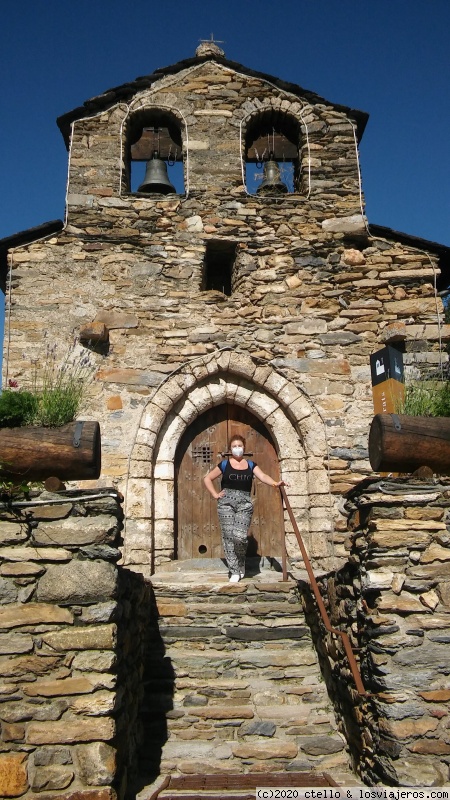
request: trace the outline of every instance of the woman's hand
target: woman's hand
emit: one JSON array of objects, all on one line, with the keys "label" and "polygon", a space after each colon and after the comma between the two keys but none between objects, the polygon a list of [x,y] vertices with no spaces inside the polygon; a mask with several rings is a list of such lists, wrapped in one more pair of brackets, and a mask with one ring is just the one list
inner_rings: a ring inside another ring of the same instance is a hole
[{"label": "woman's hand", "polygon": [[223,490],[215,496],[216,501],[217,500],[225,496],[225,490]]},{"label": "woman's hand", "polygon": [[266,484],[275,488],[279,488],[281,486],[290,486],[282,480],[278,481],[274,481],[274,479],[268,475],[262,472],[262,470],[256,465],[254,468],[253,473],[261,482]]},{"label": "woman's hand", "polygon": [[223,491],[218,493],[217,492],[212,482],[222,475],[222,473],[219,466],[215,466],[203,479],[204,485],[212,497],[217,500],[224,495]]}]

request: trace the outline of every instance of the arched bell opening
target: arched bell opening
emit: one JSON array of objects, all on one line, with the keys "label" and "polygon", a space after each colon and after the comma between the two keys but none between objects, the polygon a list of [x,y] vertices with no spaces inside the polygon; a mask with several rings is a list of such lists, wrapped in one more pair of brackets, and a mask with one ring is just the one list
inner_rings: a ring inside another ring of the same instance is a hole
[{"label": "arched bell opening", "polygon": [[142,195],[185,194],[182,127],[179,119],[170,110],[155,108],[140,110],[131,115],[128,123],[126,141],[126,175],[128,191]]},{"label": "arched bell opening", "polygon": [[[203,483],[203,476],[223,459],[222,453],[226,452],[230,437],[238,434],[246,438],[246,453],[262,470],[278,480],[280,473],[279,463],[275,444],[265,425],[248,409],[229,403],[224,403],[201,414],[188,427],[181,438],[176,451],[175,464],[175,559],[182,560],[197,558],[223,558],[221,535],[217,515],[217,503],[206,490]],[[255,479],[252,494],[254,502],[254,511],[249,533],[247,556],[275,556],[281,553],[281,535],[284,528],[283,511],[279,492]]]},{"label": "arched bell opening", "polygon": [[292,115],[276,109],[269,109],[251,117],[246,128],[244,157],[245,163],[246,189],[249,193],[253,194],[273,196],[300,192],[300,164],[299,155],[301,143],[300,121]]}]

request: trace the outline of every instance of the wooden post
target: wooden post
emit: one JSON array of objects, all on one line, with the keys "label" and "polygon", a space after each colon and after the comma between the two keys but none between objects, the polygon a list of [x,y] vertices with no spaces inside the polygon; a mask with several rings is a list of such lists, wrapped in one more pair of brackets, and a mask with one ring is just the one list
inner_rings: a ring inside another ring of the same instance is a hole
[{"label": "wooden post", "polygon": [[0,428],[0,476],[7,480],[20,481],[44,481],[50,477],[56,477],[62,480],[98,479],[101,469],[101,440],[99,423],[95,421],[77,421],[55,428],[37,427]]},{"label": "wooden post", "polygon": [[390,414],[377,414],[373,419],[369,434],[369,458],[372,469],[378,472],[393,472],[410,473],[421,467],[429,467],[437,474],[450,474],[450,418],[443,417],[439,418]]}]

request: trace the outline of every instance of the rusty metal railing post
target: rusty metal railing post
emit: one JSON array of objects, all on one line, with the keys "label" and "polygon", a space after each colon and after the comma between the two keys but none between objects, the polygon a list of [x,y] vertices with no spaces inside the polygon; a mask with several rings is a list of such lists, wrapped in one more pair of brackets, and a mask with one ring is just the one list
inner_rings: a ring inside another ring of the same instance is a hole
[{"label": "rusty metal railing post", "polygon": [[283,581],[288,581],[287,568],[287,556],[286,543],[284,527],[285,526],[281,526],[281,545],[282,567]]},{"label": "rusty metal railing post", "polygon": [[[347,633],[334,628],[332,626],[321,595],[307,552],[283,485],[279,488],[299,545],[304,563],[307,571],[311,587],[324,624],[327,631],[340,637],[349,663],[350,668],[358,693],[366,697],[367,693],[364,687],[352,647]],[[285,538],[283,529],[283,539]],[[283,580],[285,580],[284,575],[283,571]]]}]

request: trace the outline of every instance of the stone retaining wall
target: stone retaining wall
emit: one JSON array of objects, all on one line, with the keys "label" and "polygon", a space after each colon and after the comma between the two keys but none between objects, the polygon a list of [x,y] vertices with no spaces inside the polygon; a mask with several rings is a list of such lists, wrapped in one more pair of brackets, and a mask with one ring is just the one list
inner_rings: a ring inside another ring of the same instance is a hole
[{"label": "stone retaining wall", "polygon": [[0,796],[68,800],[113,800],[122,797],[135,756],[137,729],[134,724],[139,706],[143,637],[136,634],[146,614],[146,592],[141,578],[117,568],[122,512],[115,492],[82,500],[82,492],[66,492],[63,503],[60,496],[42,493],[36,503],[14,508],[3,504],[0,508],[0,682]]},{"label": "stone retaining wall", "polygon": [[361,669],[365,686],[374,696],[365,700],[358,699],[348,672],[341,664],[339,644],[328,636],[326,652],[329,681],[344,718],[351,749],[359,770],[369,784],[380,782],[392,785],[448,785],[450,756],[450,662],[448,645],[450,641],[450,480],[433,483],[398,478],[364,481],[350,493],[347,503],[352,533],[348,540],[349,561],[345,568],[322,580],[322,588],[334,625],[348,630],[360,652]]}]

